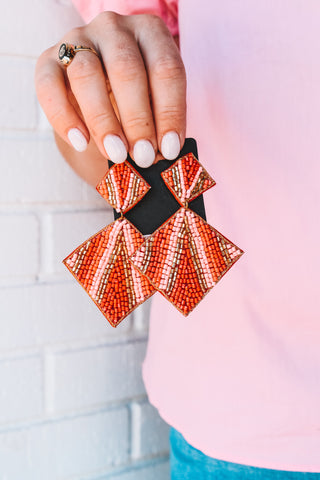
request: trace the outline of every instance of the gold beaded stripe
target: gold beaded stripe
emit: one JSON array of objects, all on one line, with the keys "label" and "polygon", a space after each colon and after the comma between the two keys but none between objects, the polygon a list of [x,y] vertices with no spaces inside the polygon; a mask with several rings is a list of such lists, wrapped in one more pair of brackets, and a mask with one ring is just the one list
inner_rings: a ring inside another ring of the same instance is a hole
[{"label": "gold beaded stripe", "polygon": [[96,189],[107,202],[118,212],[124,213],[134,206],[148,191],[150,187],[134,168],[126,161],[122,163],[113,165],[96,187]]},{"label": "gold beaded stripe", "polygon": [[189,209],[181,208],[164,224],[149,237],[131,257],[134,266],[143,273],[156,288],[181,312],[185,315],[189,314],[208,292],[222,277],[240,257],[244,253],[219,232],[209,225],[199,216]]},{"label": "gold beaded stripe", "polygon": [[112,326],[116,326],[132,311],[154,293],[154,288],[144,276],[134,268],[128,257],[143,243],[144,239],[140,232],[125,218],[121,218],[106,227],[77,248],[63,262],[95,303]]},{"label": "gold beaded stripe", "polygon": [[189,202],[193,200],[198,196],[216,184],[215,182],[193,154],[188,152],[188,154],[178,159],[173,165],[173,166],[161,173],[161,175],[167,186],[177,199],[182,206],[187,201]]},{"label": "gold beaded stripe", "polygon": [[73,269],[76,274],[78,273],[84,258],[90,246],[90,242],[87,242],[79,251],[79,252],[76,256],[76,258]]}]

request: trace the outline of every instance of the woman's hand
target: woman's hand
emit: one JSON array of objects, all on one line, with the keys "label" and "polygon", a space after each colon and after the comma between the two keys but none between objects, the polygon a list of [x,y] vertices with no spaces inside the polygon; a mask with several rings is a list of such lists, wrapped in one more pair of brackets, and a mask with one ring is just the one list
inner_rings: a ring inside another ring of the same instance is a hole
[{"label": "woman's hand", "polygon": [[[104,159],[108,158],[117,163],[124,161],[128,152],[137,164],[143,167],[148,167],[160,158],[175,159],[184,143],[186,123],[186,81],[185,70],[178,49],[172,36],[164,23],[159,17],[148,14],[125,16],[110,12],[103,12],[86,26],[73,29],[56,45],[43,52],[37,62],[35,74],[36,89],[39,101],[57,136],[78,152],[92,152],[94,147]],[[63,66],[58,59],[59,45],[64,42],[93,47],[99,54],[100,59],[91,52],[85,51],[78,52],[68,67]],[[86,154],[76,154],[77,158]]]}]

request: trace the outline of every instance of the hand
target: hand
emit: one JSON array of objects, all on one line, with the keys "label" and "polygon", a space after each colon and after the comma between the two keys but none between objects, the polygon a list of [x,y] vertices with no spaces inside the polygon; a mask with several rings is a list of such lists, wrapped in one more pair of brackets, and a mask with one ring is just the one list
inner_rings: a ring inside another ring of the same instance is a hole
[{"label": "hand", "polygon": [[[172,36],[164,23],[159,17],[148,14],[123,16],[112,12],[103,12],[87,25],[70,31],[59,43],[43,52],[37,62],[35,73],[35,82],[38,99],[56,134],[65,142],[79,152],[85,151],[89,143],[93,140],[102,156],[118,163],[125,160],[128,152],[137,164],[143,167],[148,167],[160,158],[175,159],[182,147],[185,139],[186,117],[186,78],[184,66],[178,49]],[[58,59],[59,45],[64,42],[89,46],[95,49],[99,54],[99,58],[91,52],[83,51],[77,53],[68,67],[63,66]]]}]

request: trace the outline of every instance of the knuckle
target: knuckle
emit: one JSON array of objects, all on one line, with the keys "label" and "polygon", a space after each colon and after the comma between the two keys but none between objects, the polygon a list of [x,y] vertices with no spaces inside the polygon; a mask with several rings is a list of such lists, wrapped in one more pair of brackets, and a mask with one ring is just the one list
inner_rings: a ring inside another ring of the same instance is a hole
[{"label": "knuckle", "polygon": [[140,15],[141,19],[141,22],[147,26],[158,29],[167,30],[166,24],[162,18],[154,14],[150,14],[146,13]]},{"label": "knuckle", "polygon": [[100,27],[113,29],[118,28],[122,15],[112,11],[105,11],[100,13],[89,23],[90,27],[97,28],[95,27]]},{"label": "knuckle", "polygon": [[163,123],[163,124],[174,121],[175,124],[184,125],[185,123],[186,115],[185,108],[180,108],[182,107],[177,105],[173,106],[174,105],[170,106],[167,106],[162,108],[162,109],[158,114],[158,118],[159,122]]},{"label": "knuckle", "polygon": [[[74,27],[68,32],[65,38],[68,39],[72,39],[72,41],[78,42],[82,37],[83,39],[84,33],[83,34],[85,27]],[[69,41],[71,40],[66,40]]]},{"label": "knuckle", "polygon": [[76,56],[68,68],[67,71],[68,76],[74,80],[79,81],[88,81],[94,75],[96,75],[98,68],[98,59],[93,55],[89,52],[77,52]]},{"label": "knuckle", "polygon": [[125,129],[130,130],[134,130],[138,129],[141,131],[142,128],[146,130],[151,130],[153,126],[153,122],[147,112],[142,111],[126,119],[125,124]]},{"label": "knuckle", "polygon": [[119,49],[113,60],[112,67],[112,71],[114,76],[120,81],[125,82],[129,82],[136,79],[141,76],[142,71],[141,58],[136,54],[129,50]]},{"label": "knuckle", "polygon": [[56,107],[49,112],[48,113],[48,118],[49,122],[53,125],[57,125],[61,123],[62,120],[65,120],[66,117],[65,112],[66,114],[65,106],[63,105],[59,105],[61,106]]},{"label": "knuckle", "polygon": [[168,41],[168,40],[172,41],[172,36],[166,24],[162,18],[154,14],[148,13],[133,15],[130,19],[129,25],[130,23],[134,23],[134,28],[150,36],[160,35],[163,40]]},{"label": "knuckle", "polygon": [[162,27],[166,27],[166,25],[164,21],[160,16],[153,14],[146,14],[147,19],[150,24],[151,21],[153,25]]},{"label": "knuckle", "polygon": [[64,102],[57,105],[55,101],[50,101],[47,106],[46,110],[44,110],[49,122],[53,127],[53,128],[58,130],[63,128],[67,131],[71,122],[71,118],[69,114],[68,105]]},{"label": "knuckle", "polygon": [[176,57],[167,55],[159,58],[155,63],[153,67],[153,72],[159,79],[164,80],[169,79],[173,79],[186,80],[186,74],[184,66],[182,60]]},{"label": "knuckle", "polygon": [[109,127],[113,122],[114,124],[114,118],[112,113],[107,111],[103,111],[105,112],[96,112],[88,113],[87,116],[87,121],[94,136],[97,136],[97,132],[104,130]]}]

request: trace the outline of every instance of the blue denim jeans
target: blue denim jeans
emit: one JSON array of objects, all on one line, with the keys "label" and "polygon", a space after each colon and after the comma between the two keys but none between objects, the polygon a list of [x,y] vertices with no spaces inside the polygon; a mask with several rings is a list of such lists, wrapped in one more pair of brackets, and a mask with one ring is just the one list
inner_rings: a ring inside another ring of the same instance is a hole
[{"label": "blue denim jeans", "polygon": [[213,479],[222,480],[309,480],[320,480],[320,473],[313,473],[295,472],[254,467],[220,460],[207,456],[197,449],[191,446],[177,430],[171,427],[170,432],[170,458],[171,480],[209,480]]}]

